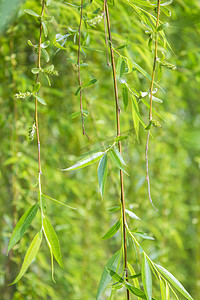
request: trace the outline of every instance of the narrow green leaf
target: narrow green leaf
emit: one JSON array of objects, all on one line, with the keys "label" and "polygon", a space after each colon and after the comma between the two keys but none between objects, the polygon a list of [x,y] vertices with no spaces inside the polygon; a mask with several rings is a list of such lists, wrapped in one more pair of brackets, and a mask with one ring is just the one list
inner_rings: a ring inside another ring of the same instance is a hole
[{"label": "narrow green leaf", "polygon": [[96,298],[96,300],[99,300],[101,296],[105,290],[112,278],[107,271],[106,267],[107,268],[110,268],[115,271],[117,270],[117,267],[120,261],[121,257],[121,251],[118,251],[111,257],[106,265],[103,270],[99,284],[97,293]]},{"label": "narrow green leaf", "polygon": [[76,96],[77,96],[82,88],[82,86],[79,86],[75,93],[73,94]]},{"label": "narrow green leaf", "polygon": [[30,9],[26,9],[24,10],[27,14],[31,15],[35,17],[39,17],[39,14],[38,14],[32,10]]},{"label": "narrow green leaf", "polygon": [[120,67],[120,71],[119,78],[121,78],[122,77],[124,73],[126,68],[126,64],[124,60],[123,59]]},{"label": "narrow green leaf", "polygon": [[65,169],[59,169],[62,171],[67,171],[79,169],[85,167],[94,163],[101,159],[102,156],[103,158],[104,152],[96,152],[98,153],[94,153],[79,161],[77,163],[70,167]]},{"label": "narrow green leaf", "polygon": [[97,79],[93,79],[89,81],[90,82],[86,84],[82,86],[85,87],[83,88],[88,87],[96,83],[97,81]]},{"label": "narrow green leaf", "polygon": [[124,282],[124,279],[120,276],[113,270],[110,268],[108,267],[106,268],[111,277],[116,281],[122,283]]},{"label": "narrow green leaf", "polygon": [[42,22],[42,23],[44,35],[46,38],[48,35],[48,29],[47,25],[45,21]]},{"label": "narrow green leaf", "polygon": [[22,277],[36,256],[40,247],[42,240],[42,233],[40,232],[38,232],[31,243],[26,253],[21,269],[19,273],[15,279],[10,285],[17,283]]},{"label": "narrow green leaf", "polygon": [[114,150],[112,149],[110,150],[108,151],[110,152],[108,152],[111,158],[115,165],[125,173],[128,175],[121,162],[118,156]]},{"label": "narrow green leaf", "polygon": [[161,299],[162,300],[166,300],[166,286],[163,280],[161,278],[159,279],[160,285]]},{"label": "narrow green leaf", "polygon": [[107,210],[107,211],[112,212],[118,211],[120,208],[120,206],[115,206],[113,207],[112,207],[108,209]]},{"label": "narrow green leaf", "polygon": [[147,259],[145,255],[143,256],[142,267],[142,280],[144,288],[145,293],[148,300],[152,300],[152,281],[151,270]]},{"label": "narrow green leaf", "polygon": [[169,286],[166,282],[166,300],[170,300],[170,293]]},{"label": "narrow green leaf", "polygon": [[34,95],[34,96],[41,104],[46,105],[47,105],[46,101],[41,97],[38,95]]},{"label": "narrow green leaf", "polygon": [[43,219],[43,227],[45,236],[51,246],[52,251],[54,256],[56,260],[63,269],[63,267],[62,258],[61,253],[59,241],[57,235],[52,226],[48,218],[45,216]]},{"label": "narrow green leaf", "polygon": [[144,239],[150,240],[154,240],[154,238],[150,236],[149,237],[146,233],[142,232],[136,232],[134,233]]},{"label": "narrow green leaf", "polygon": [[47,63],[48,61],[49,63],[50,57],[47,51],[46,50],[46,49],[41,48],[41,51],[44,58]]},{"label": "narrow green leaf", "polygon": [[147,299],[144,292],[141,290],[137,288],[126,282],[125,285],[126,287],[130,292],[138,297],[146,300]]},{"label": "narrow green leaf", "polygon": [[167,279],[182,295],[186,297],[186,299],[190,300],[194,300],[191,296],[186,290],[183,286],[171,273],[161,266],[156,264],[155,264],[157,268]]},{"label": "narrow green leaf", "polygon": [[122,86],[122,92],[123,100],[124,108],[126,111],[126,109],[128,105],[128,90],[126,85],[124,83]]},{"label": "narrow green leaf", "polygon": [[137,273],[139,274],[132,275],[127,277],[127,279],[133,279],[137,278],[141,276],[141,273]]},{"label": "narrow green leaf", "polygon": [[132,218],[136,220],[142,220],[140,218],[131,211],[127,209],[125,209],[126,213]]},{"label": "narrow green leaf", "polygon": [[36,93],[39,91],[41,85],[39,81],[38,83],[35,84],[33,88],[33,91],[31,92]]},{"label": "narrow green leaf", "polygon": [[42,194],[43,196],[55,202],[56,203],[71,209],[77,209],[75,208],[74,208],[68,205],[53,198],[49,196]]},{"label": "narrow green leaf", "polygon": [[13,232],[8,246],[7,253],[8,255],[8,253],[14,245],[18,242],[29,227],[36,214],[39,206],[38,203],[34,205],[25,212],[16,225]]},{"label": "narrow green leaf", "polygon": [[141,123],[145,129],[145,127],[146,127],[139,112],[139,107],[136,99],[133,94],[132,96],[131,94],[132,110],[132,114],[134,126],[136,134],[137,140],[139,140],[139,122],[141,122]]},{"label": "narrow green leaf", "polygon": [[98,166],[98,180],[99,182],[100,192],[103,199],[104,190],[107,174],[107,154],[105,153],[103,157],[101,159]]},{"label": "narrow green leaf", "polygon": [[114,141],[117,142],[122,141],[128,138],[128,136],[117,136]]},{"label": "narrow green leaf", "polygon": [[121,222],[120,220],[116,222],[107,232],[102,238],[103,240],[108,239],[114,236],[118,231],[120,227],[121,223]]},{"label": "narrow green leaf", "polygon": [[41,48],[43,48],[43,49],[48,47],[50,45],[50,41],[48,40],[46,41],[41,44]]}]

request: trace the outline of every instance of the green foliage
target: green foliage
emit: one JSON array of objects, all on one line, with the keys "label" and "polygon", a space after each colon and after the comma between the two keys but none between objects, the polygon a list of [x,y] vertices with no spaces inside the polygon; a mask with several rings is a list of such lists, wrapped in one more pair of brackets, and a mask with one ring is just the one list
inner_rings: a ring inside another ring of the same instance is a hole
[{"label": "green foliage", "polygon": [[[200,247],[198,223],[199,217],[199,89],[199,37],[198,4],[195,0],[176,3],[171,1],[161,2],[160,20],[156,29],[156,2],[127,0],[119,2],[109,1],[112,42],[116,67],[120,111],[121,133],[118,137],[115,130],[116,118],[111,68],[106,63],[106,51],[110,44],[105,45],[103,1],[85,1],[83,8],[83,17],[81,29],[80,65],[82,84],[78,83],[77,62],[80,16],[80,2],[48,1],[41,18],[41,2],[27,0],[22,4],[14,21],[1,37],[0,60],[2,69],[0,93],[1,111],[0,119],[2,152],[1,157],[1,212],[0,216],[2,255],[11,249],[8,257],[1,255],[0,285],[4,299],[65,299],[77,300],[86,299],[124,299],[127,288],[134,299],[152,299],[172,299],[198,299],[200,293],[199,284],[199,251]],[[124,249],[119,237],[123,235],[123,221],[122,208],[118,201],[120,197],[119,175],[121,171],[130,173],[124,179],[127,230],[128,278],[124,270]],[[149,159],[152,197],[159,212],[155,213],[149,204],[144,161],[145,139],[150,130]],[[154,56],[154,49],[156,38],[158,42],[158,54],[152,93],[152,120],[148,118],[149,110],[150,86]],[[37,99],[42,169],[38,175],[38,153],[34,100]],[[5,29],[4,21],[18,1],[4,1],[0,6],[2,14],[2,24],[0,30]],[[41,23],[43,27],[41,45],[41,67],[37,62],[39,51],[39,33]],[[81,126],[82,117],[91,141],[82,135]],[[54,284],[54,257],[64,269],[55,266],[57,288]],[[83,93],[83,111],[79,106],[79,93]],[[26,253],[20,272],[16,277],[15,269],[19,269],[24,253]],[[73,172],[60,172],[61,167],[74,165],[64,170]],[[118,142],[122,143],[122,155],[118,149]],[[43,232],[47,243],[41,243]],[[14,279],[15,286],[6,286]],[[77,207],[76,212],[71,205]]]}]

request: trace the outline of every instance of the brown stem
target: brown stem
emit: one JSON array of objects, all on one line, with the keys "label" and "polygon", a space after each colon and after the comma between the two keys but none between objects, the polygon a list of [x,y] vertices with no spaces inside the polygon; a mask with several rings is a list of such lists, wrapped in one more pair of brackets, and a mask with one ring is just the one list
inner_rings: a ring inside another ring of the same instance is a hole
[{"label": "brown stem", "polygon": [[[107,23],[108,33],[109,35],[111,60],[113,75],[113,79],[115,96],[116,112],[117,132],[117,136],[120,136],[120,109],[119,105],[118,94],[117,83],[115,66],[114,53],[112,47],[112,40],[110,22],[107,0],[104,0],[104,4],[106,12]],[[126,231],[126,223],[125,206],[124,187],[123,176],[123,172],[124,171],[120,170],[120,177],[121,195],[122,215],[123,236],[124,256],[124,263],[125,273],[126,277],[128,277],[127,256],[127,252]],[[122,153],[121,142],[119,140],[118,145],[120,154]],[[127,290],[127,300],[131,299],[130,298],[130,294],[128,288]],[[128,282],[128,279],[125,280]]]},{"label": "brown stem", "polygon": [[[158,45],[157,34],[156,30],[159,24],[160,6],[160,0],[158,0],[157,5],[157,19],[155,29],[155,44],[154,57],[152,74],[152,78],[150,88],[150,101],[149,118],[149,122],[151,122],[152,118],[152,106],[153,90],[155,74],[157,58],[157,51]],[[148,163],[148,148],[150,133],[150,128],[147,135],[146,147],[145,151],[146,167],[146,178],[148,185],[148,191],[149,199],[152,205],[156,211],[158,211],[155,207],[154,205],[151,197],[150,186],[149,170]]]},{"label": "brown stem", "polygon": [[[38,169],[40,176],[42,173],[41,168],[41,164],[40,147],[40,139],[39,135],[38,118],[38,114],[37,105],[38,103],[36,97],[35,99],[35,116],[36,130],[37,136],[38,154]],[[42,32],[42,28],[43,28],[42,24],[42,20],[40,22],[40,29],[39,42],[38,59],[37,67],[40,68],[41,68],[41,48]],[[43,0],[42,3],[42,8],[41,15],[40,17],[42,18],[44,13],[44,8],[45,0]],[[39,78],[39,74],[37,74],[36,79],[36,83],[38,83]]]},{"label": "brown stem", "polygon": [[[78,72],[78,81],[80,88],[81,86],[81,80],[80,63],[80,56],[81,40],[81,27],[83,15],[83,0],[81,0],[80,18],[79,28],[78,30],[79,34],[78,47],[78,56],[77,60]],[[80,108],[81,112],[82,126],[83,134],[84,136],[85,134],[90,141],[90,138],[85,131],[84,121],[83,112],[82,90],[81,88],[80,93]]]}]

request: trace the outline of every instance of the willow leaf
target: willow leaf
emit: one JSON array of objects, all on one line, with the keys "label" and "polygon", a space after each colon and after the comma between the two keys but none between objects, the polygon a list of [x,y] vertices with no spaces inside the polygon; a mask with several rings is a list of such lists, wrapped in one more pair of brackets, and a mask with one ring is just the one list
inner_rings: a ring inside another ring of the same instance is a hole
[{"label": "willow leaf", "polygon": [[25,212],[16,225],[13,232],[8,246],[7,253],[11,250],[14,245],[18,242],[29,227],[36,214],[38,210],[39,205],[37,204],[35,204]]},{"label": "willow leaf", "polygon": [[103,158],[104,152],[96,152],[98,153],[94,153],[79,161],[77,163],[70,167],[65,169],[61,169],[61,171],[69,171],[79,169],[85,167],[94,163],[101,159],[102,156]]},{"label": "willow leaf", "polygon": [[107,154],[104,154],[104,155],[101,159],[99,163],[98,170],[98,178],[100,190],[100,192],[103,199],[104,190],[107,174]]},{"label": "willow leaf", "polygon": [[119,221],[116,222],[107,232],[102,238],[103,239],[108,239],[112,237],[116,234],[120,227],[121,223],[120,219]]},{"label": "willow leaf", "polygon": [[48,218],[45,216],[43,219],[43,227],[45,235],[46,238],[50,245],[54,256],[56,260],[63,269],[63,265],[61,253],[59,241],[57,235],[52,226]]},{"label": "willow leaf", "polygon": [[145,255],[144,255],[142,263],[142,280],[144,288],[145,293],[148,300],[152,300],[152,281],[151,270],[147,259]]},{"label": "willow leaf", "polygon": [[15,279],[10,285],[17,283],[22,277],[36,256],[40,247],[42,240],[42,233],[40,232],[38,232],[31,243],[26,253],[21,269],[19,273]]}]

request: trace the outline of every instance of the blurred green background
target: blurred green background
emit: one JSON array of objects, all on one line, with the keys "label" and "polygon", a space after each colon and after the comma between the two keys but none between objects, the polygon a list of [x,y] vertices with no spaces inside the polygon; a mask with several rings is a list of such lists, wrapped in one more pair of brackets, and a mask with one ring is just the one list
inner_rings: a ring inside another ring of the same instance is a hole
[{"label": "blurred green background", "polygon": [[[112,82],[111,69],[107,66],[102,13],[102,1],[85,1],[82,34],[85,46],[80,58],[89,65],[80,69],[83,83],[97,77],[97,84],[83,91],[83,108],[90,113],[85,119],[86,131],[91,138],[90,142],[82,133],[80,117],[72,118],[71,114],[79,111],[79,97],[73,95],[78,88],[77,69],[67,58],[77,61],[77,36],[71,35],[64,45],[67,50],[60,50],[53,44],[56,34],[67,35],[71,29],[78,30],[80,12],[78,9],[79,1],[71,1],[71,5],[64,1],[54,1],[45,9],[45,14],[54,16],[54,22],[49,24],[50,56],[50,64],[54,64],[59,73],[59,77],[51,77],[52,87],[48,86],[46,79],[42,80],[41,96],[48,102],[47,106],[39,105],[39,126],[41,139],[42,177],[43,193],[77,208],[76,212],[47,201],[47,212],[59,237],[65,269],[55,266],[55,275],[56,285],[52,282],[49,250],[44,241],[35,261],[20,282],[13,286],[6,286],[18,273],[27,248],[39,227],[39,215],[34,221],[32,225],[8,257],[6,251],[13,227],[24,212],[37,201],[37,188],[33,187],[37,180],[37,151],[36,140],[29,142],[28,137],[29,128],[34,120],[34,100],[30,98],[23,100],[14,100],[14,94],[20,91],[24,92],[31,89],[35,79],[30,70],[35,67],[37,56],[26,41],[31,40],[33,44],[37,44],[39,35],[38,20],[25,13],[24,9],[28,8],[40,13],[40,1],[27,0],[21,3],[14,13],[12,21],[8,20],[6,28],[1,27],[0,48],[0,97],[1,109],[0,116],[1,164],[0,179],[1,201],[0,218],[1,240],[0,275],[1,299],[47,299],[94,300],[103,268],[113,253],[120,249],[120,234],[105,242],[101,238],[105,233],[118,219],[118,212],[110,213],[106,209],[119,204],[119,182],[118,171],[109,161],[107,182],[103,202],[99,192],[97,176],[97,164],[80,170],[63,173],[58,168],[65,168],[73,164],[86,152],[110,144],[115,136],[115,107]],[[141,218],[140,222],[128,220],[131,228],[138,228],[154,237],[155,241],[141,240],[142,246],[152,259],[165,267],[179,279],[195,299],[199,299],[200,291],[200,208],[199,204],[200,130],[200,4],[198,0],[177,1],[170,5],[171,19],[161,12],[160,19],[170,24],[165,32],[172,49],[166,52],[166,60],[178,67],[175,71],[163,68],[162,78],[159,83],[166,92],[158,91],[158,97],[164,100],[162,104],[154,103],[154,107],[165,120],[159,120],[163,127],[153,129],[149,147],[149,158],[152,198],[159,212],[154,211],[148,199],[145,164],[145,155],[146,131],[141,127],[139,144],[135,135],[130,102],[126,111],[123,109],[121,80],[118,81],[121,111],[121,120],[122,134],[128,135],[128,139],[123,142],[123,156],[127,164],[129,176],[125,176],[125,195],[127,208],[131,209]],[[126,54],[151,75],[153,56],[147,45],[148,39],[145,29],[138,16],[126,1],[116,1],[115,6],[109,6],[114,48],[127,43]],[[122,79],[138,91],[148,91],[150,82],[135,69],[130,74],[124,74]],[[128,260],[140,271],[131,242],[128,248]],[[95,26],[86,20],[91,18],[91,13],[99,8],[100,23]],[[148,110],[141,101],[139,106],[144,122],[148,124]],[[156,282],[152,293],[156,299],[161,299]],[[12,14],[1,6],[1,15]],[[110,293],[108,289],[101,299],[108,299]],[[115,299],[124,299],[124,294],[119,292]]]}]

